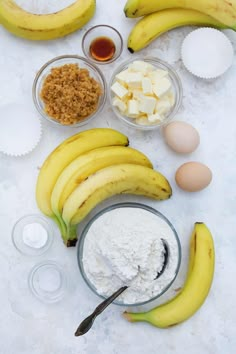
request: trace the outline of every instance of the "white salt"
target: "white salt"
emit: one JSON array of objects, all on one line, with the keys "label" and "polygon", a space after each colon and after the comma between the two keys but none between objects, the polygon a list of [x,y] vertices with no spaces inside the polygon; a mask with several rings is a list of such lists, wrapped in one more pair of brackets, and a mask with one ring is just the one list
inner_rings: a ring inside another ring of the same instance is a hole
[{"label": "white salt", "polygon": [[23,227],[23,242],[28,246],[32,248],[38,249],[43,247],[46,243],[48,238],[48,234],[44,227],[41,225],[37,223],[31,223]]}]

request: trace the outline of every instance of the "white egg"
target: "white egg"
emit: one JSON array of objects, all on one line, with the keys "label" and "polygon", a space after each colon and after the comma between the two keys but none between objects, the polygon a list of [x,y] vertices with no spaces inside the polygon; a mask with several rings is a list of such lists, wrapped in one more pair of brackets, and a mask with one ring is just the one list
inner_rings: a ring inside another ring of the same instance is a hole
[{"label": "white egg", "polygon": [[186,154],[193,152],[198,146],[200,142],[200,138],[199,134],[195,128],[189,124],[184,122],[179,121],[175,121],[170,123],[165,127],[163,132],[165,140],[168,146],[177,153]]}]

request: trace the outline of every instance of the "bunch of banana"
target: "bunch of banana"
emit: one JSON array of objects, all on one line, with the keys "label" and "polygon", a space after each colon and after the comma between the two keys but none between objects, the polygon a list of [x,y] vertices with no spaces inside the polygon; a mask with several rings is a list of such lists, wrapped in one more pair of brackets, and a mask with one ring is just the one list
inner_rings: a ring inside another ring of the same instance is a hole
[{"label": "bunch of banana", "polygon": [[136,23],[129,36],[128,41],[128,48],[132,53],[140,50],[145,47],[161,34],[167,31],[181,26],[190,25],[196,25],[213,27],[221,29],[229,28],[235,30],[236,30],[236,0],[226,1],[228,0],[205,0],[207,1],[197,0],[194,1],[190,0],[128,0],[125,6],[124,10],[126,17],[137,17],[144,16],[141,20]]},{"label": "bunch of banana", "polygon": [[127,137],[117,131],[106,128],[98,128],[82,132],[75,135],[66,140],[60,145],[48,156],[41,169],[38,178],[36,189],[36,198],[38,206],[43,213],[53,219],[59,226],[64,242],[68,246],[74,246],[77,240],[76,229],[78,223],[82,221],[87,214],[100,202],[107,198],[116,194],[126,193],[143,195],[154,199],[161,200],[169,198],[172,192],[168,181],[158,172],[154,171],[151,163],[147,157],[142,153],[134,149],[127,147],[129,143]]},{"label": "bunch of banana", "polygon": [[173,326],[186,320],[194,314],[201,306],[204,302],[210,290],[213,279],[215,258],[214,249],[214,244],[212,236],[207,226],[203,223],[196,223],[191,237],[190,246],[190,258],[187,278],[185,284],[179,294],[171,300],[164,304],[144,313],[124,313],[124,317],[131,322],[143,321],[148,322],[153,325],[160,328],[165,328]]},{"label": "bunch of banana", "polygon": [[33,14],[25,11],[16,4],[14,0],[0,0],[0,23],[9,31],[17,36],[32,40],[47,40],[62,37],[79,29],[85,25],[94,15],[96,7],[96,0],[76,0],[73,4],[62,10],[55,13],[42,15]]}]

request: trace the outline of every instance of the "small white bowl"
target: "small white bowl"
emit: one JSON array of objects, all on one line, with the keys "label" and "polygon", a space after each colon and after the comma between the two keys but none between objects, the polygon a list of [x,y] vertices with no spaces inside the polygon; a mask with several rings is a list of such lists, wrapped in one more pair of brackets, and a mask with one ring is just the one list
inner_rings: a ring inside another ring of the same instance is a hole
[{"label": "small white bowl", "polygon": [[195,30],[188,35],[183,42],[181,52],[183,63],[187,70],[197,77],[205,79],[213,79],[218,77],[224,74],[231,66],[233,62],[234,52],[232,45],[228,38],[221,31],[211,28],[201,28],[196,30]]}]

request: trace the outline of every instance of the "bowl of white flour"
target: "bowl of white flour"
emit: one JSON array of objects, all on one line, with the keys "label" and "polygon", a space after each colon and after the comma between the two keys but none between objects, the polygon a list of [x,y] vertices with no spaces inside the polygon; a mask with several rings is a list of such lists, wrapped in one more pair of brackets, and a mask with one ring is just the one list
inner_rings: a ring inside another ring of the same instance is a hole
[{"label": "bowl of white flour", "polygon": [[[171,285],[175,279],[179,270],[181,259],[181,248],[178,236],[173,226],[167,218],[159,212],[148,206],[137,203],[130,202],[126,203],[121,203],[110,206],[101,211],[92,218],[83,231],[78,244],[78,262],[81,273],[85,281],[92,291],[104,299],[109,296],[121,287],[127,285],[128,289],[124,291],[114,303],[119,305],[130,306],[134,306],[143,305],[161,296]],[[168,252],[166,252],[165,244],[168,248]],[[160,276],[157,275],[164,269]]]}]

